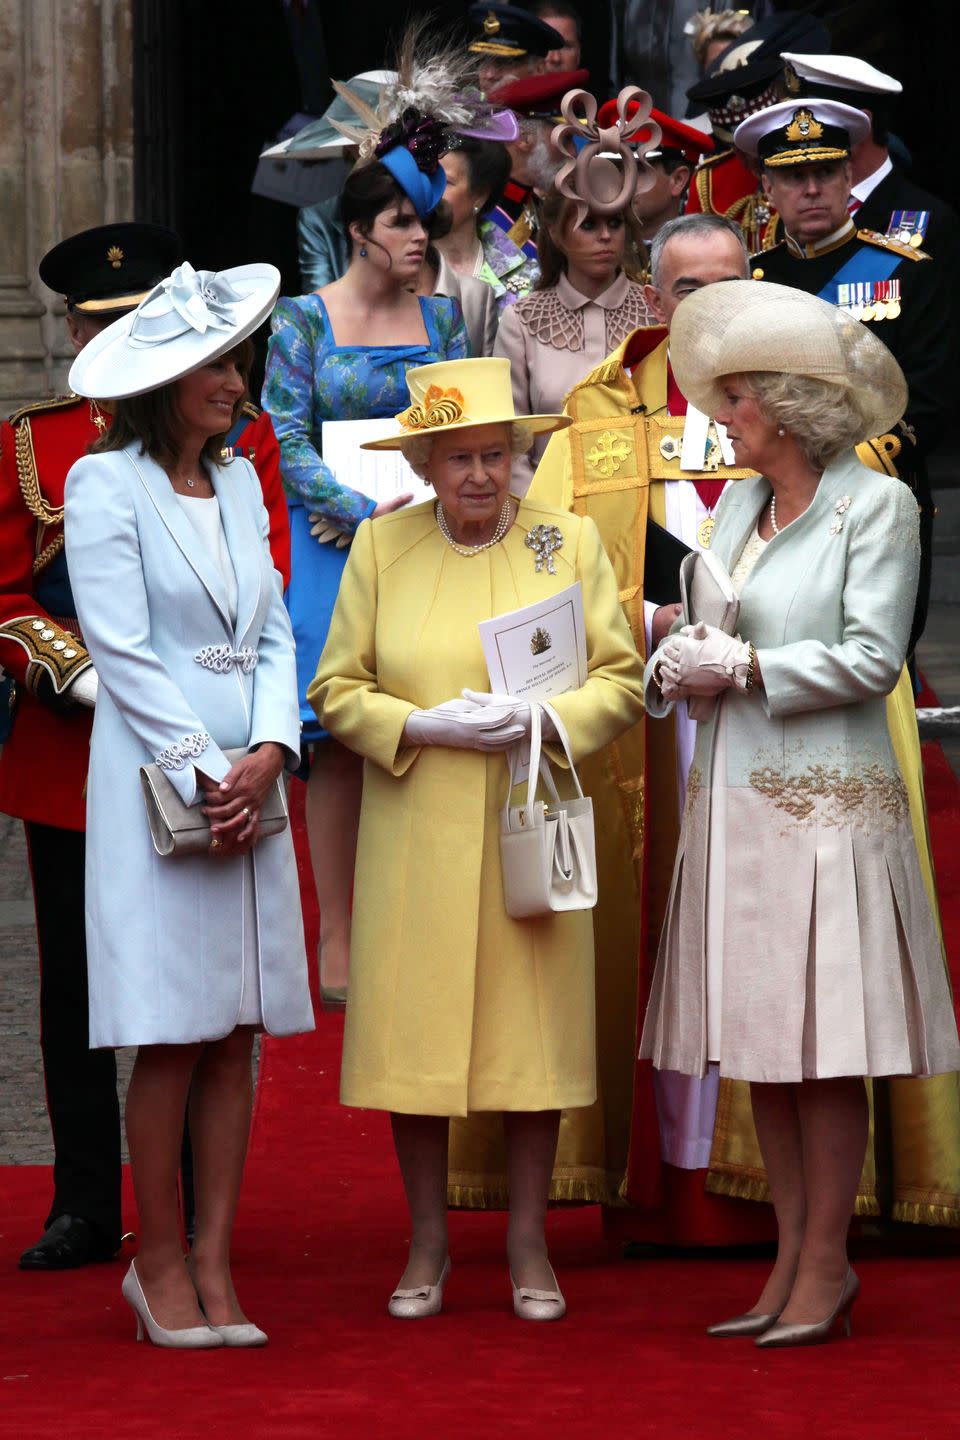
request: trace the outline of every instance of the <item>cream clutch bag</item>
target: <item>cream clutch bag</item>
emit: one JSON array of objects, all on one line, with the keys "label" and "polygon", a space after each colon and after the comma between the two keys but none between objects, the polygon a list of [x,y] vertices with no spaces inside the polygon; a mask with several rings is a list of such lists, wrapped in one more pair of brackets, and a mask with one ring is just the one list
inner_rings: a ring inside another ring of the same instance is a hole
[{"label": "cream clutch bag", "polygon": [[[211,843],[210,821],[199,805],[186,807],[162,766],[154,763],[141,767],[140,775],[148,823],[156,853],[163,858],[193,855],[208,851]],[[259,839],[280,833],[287,827],[288,819],[284,782],[282,773],[268,794],[259,815]],[[249,752],[246,747],[223,750],[224,756],[232,766]]]},{"label": "cream clutch bag", "polygon": [[[501,815],[500,854],[506,912],[513,918],[529,918],[559,912],[592,908],[597,902],[597,870],[592,799],[584,796],[572,759],[567,733],[554,709],[543,702],[532,702],[529,772],[525,805],[511,807],[510,800],[514,786],[518,746],[509,751],[510,787]],[[541,704],[550,717],[566,754],[578,798],[560,800],[547,757],[542,754]],[[551,798],[549,803],[535,800],[537,781],[541,775]]]},{"label": "cream clutch bag", "polygon": [[[680,589],[684,624],[693,625],[702,622],[721,630],[724,634],[733,635],[736,631],[740,610],[740,602],[728,572],[717,556],[709,551],[699,552],[693,551],[683,558],[680,568]],[[715,711],[717,696],[691,696],[686,704],[691,719],[702,722],[710,719]]]}]

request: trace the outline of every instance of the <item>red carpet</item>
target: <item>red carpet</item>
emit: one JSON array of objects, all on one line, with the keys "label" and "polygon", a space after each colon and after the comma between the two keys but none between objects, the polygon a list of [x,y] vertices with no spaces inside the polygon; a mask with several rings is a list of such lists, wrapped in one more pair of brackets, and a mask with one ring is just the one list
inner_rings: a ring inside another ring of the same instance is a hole
[{"label": "red carpet", "polygon": [[[18,1250],[34,1237],[48,1197],[48,1172],[30,1167],[0,1169],[0,1436],[29,1440],[240,1437],[475,1440],[534,1431],[593,1437],[740,1437],[941,1440],[960,1434],[960,1259],[871,1259],[858,1264],[864,1291],[854,1314],[854,1338],[817,1349],[762,1354],[748,1342],[709,1340],[703,1324],[747,1305],[759,1287],[763,1262],[696,1259],[610,1264],[596,1208],[567,1210],[551,1216],[552,1253],[571,1308],[567,1321],[549,1327],[514,1320],[503,1256],[504,1216],[460,1213],[452,1217],[453,1270],[443,1316],[418,1324],[392,1321],[384,1312],[388,1294],[402,1267],[405,1219],[384,1116],[340,1110],[336,1098],[341,1021],[322,1015],[315,1036],[264,1043],[253,1144],[236,1243],[236,1279],[250,1314],[271,1333],[267,1350],[181,1355],[134,1343],[134,1321],[119,1295],[120,1263],[63,1275],[22,1275],[13,1268]],[[960,942],[960,796],[938,747],[926,747],[933,833],[952,955]]]}]

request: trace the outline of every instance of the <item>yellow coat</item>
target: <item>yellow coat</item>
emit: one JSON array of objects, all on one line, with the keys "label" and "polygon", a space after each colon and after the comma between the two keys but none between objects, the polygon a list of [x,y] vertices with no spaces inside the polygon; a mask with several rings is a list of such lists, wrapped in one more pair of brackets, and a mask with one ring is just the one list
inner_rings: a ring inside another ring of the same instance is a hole
[{"label": "yellow coat", "polygon": [[[504,757],[438,747],[404,748],[400,741],[408,713],[458,697],[462,688],[490,689],[477,628],[480,621],[546,597],[579,579],[583,587],[589,675],[584,688],[555,698],[576,759],[602,748],[641,715],[641,665],[618,600],[617,583],[592,521],[522,501],[516,522],[502,543],[472,558],[459,555],[441,538],[431,502],[362,524],[353,542],[324,652],[307,695],[332,735],[365,758],[341,1095],[344,1104],[402,1112],[457,1116],[484,1110],[538,1110],[591,1105],[597,1095],[592,917],[589,910],[515,922],[504,910],[499,855],[499,813],[507,783]],[[537,571],[524,534],[540,522],[560,525],[565,543],[555,555],[556,575]]]}]

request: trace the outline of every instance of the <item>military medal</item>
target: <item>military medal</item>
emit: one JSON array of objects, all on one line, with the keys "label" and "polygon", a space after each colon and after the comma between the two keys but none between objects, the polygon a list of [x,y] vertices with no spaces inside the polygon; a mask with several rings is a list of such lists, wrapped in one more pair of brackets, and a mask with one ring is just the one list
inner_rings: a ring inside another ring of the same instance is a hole
[{"label": "military medal", "polygon": [[706,517],[699,524],[697,530],[697,540],[701,548],[706,549],[710,548],[713,532],[715,528],[715,520],[712,513],[708,513]]},{"label": "military medal", "polygon": [[887,238],[893,239],[914,249],[921,248],[929,222],[929,211],[919,211],[897,210],[892,212],[886,233]]}]

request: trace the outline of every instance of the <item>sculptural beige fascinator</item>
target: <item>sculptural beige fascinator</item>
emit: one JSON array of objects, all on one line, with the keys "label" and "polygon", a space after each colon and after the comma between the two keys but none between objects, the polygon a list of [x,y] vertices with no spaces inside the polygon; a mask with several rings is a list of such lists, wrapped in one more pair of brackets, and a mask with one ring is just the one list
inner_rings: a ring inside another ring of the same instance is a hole
[{"label": "sculptural beige fascinator", "polygon": [[886,345],[863,324],[845,310],[799,290],[763,281],[736,280],[716,283],[700,289],[682,301],[671,322],[670,360],[678,386],[691,404],[708,415],[715,415],[725,401],[720,379],[729,375],[768,372],[815,377],[841,388],[854,389],[865,427],[857,442],[891,430],[903,414],[907,401],[907,387],[903,372]]},{"label": "sculptural beige fascinator", "polygon": [[[648,189],[655,181],[655,172],[644,158],[646,152],[659,148],[662,132],[660,126],[651,118],[652,100],[648,93],[632,86],[622,89],[616,100],[616,118],[611,125],[598,124],[598,107],[594,96],[581,88],[568,91],[561,103],[563,122],[553,129],[551,144],[566,157],[553,182],[559,193],[575,202],[577,223],[581,223],[588,212],[610,217],[627,209],[636,193]],[[644,129],[648,132],[641,140],[637,138]]]}]

